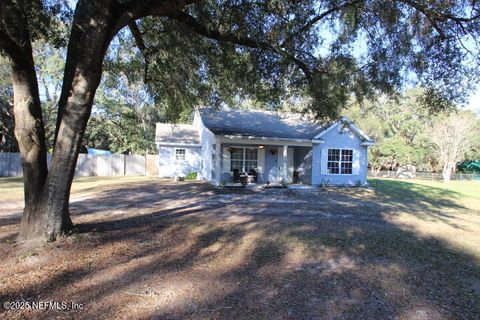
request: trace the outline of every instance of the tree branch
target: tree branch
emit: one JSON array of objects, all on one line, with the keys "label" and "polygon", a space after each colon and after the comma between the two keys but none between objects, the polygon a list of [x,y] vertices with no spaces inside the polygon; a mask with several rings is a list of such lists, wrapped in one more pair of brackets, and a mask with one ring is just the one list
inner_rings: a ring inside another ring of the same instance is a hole
[{"label": "tree branch", "polygon": [[131,21],[128,25],[129,28],[133,36],[135,42],[142,55],[144,58],[145,63],[144,72],[144,82],[147,83],[149,79],[148,76],[148,72],[149,60],[152,53],[151,51],[146,45],[141,32],[138,27],[137,23],[135,21]]},{"label": "tree branch", "polygon": [[457,24],[465,32],[464,28],[463,23],[471,22],[480,18],[480,14],[466,18],[467,17],[459,17],[452,14],[439,12],[429,9],[425,4],[419,3],[414,0],[399,0],[399,2],[403,3],[411,7],[415,10],[421,13],[428,19],[432,26],[439,34],[443,39],[447,38],[443,29],[439,26],[438,22],[445,22],[449,20]]},{"label": "tree branch", "polygon": [[128,25],[129,28],[134,38],[136,44],[139,49],[144,56],[147,52],[147,48],[145,42],[144,42],[142,34],[139,29],[135,21],[131,21]]},{"label": "tree branch", "polygon": [[359,3],[365,1],[363,0],[352,0],[354,1],[347,2],[331,8],[323,12],[317,16],[313,18],[303,26],[296,32],[288,37],[284,42],[285,43],[286,43],[293,38],[298,35],[307,31],[312,28],[315,24],[319,22],[329,15],[350,6],[353,6]]},{"label": "tree branch", "polygon": [[292,54],[288,52],[283,48],[279,47],[267,42],[254,39],[234,33],[223,32],[211,29],[197,21],[194,17],[182,11],[178,11],[170,14],[166,14],[166,16],[183,24],[196,33],[211,39],[235,44],[251,48],[264,50],[281,56],[297,65],[303,72],[305,76],[310,83],[313,81],[313,76],[312,71],[308,65],[303,61],[299,59]]},{"label": "tree branch", "polygon": [[27,66],[33,65],[32,59],[27,55],[25,53],[22,47],[19,46],[7,33],[0,29],[0,46],[14,63],[18,65],[26,66],[27,61],[31,64]]},{"label": "tree branch", "polygon": [[425,16],[428,20],[434,29],[435,29],[442,39],[446,39],[447,38],[444,32],[440,27],[437,22],[437,20],[428,9],[424,6],[415,2],[416,1],[404,0],[400,0],[400,2],[402,2],[408,5]]},{"label": "tree branch", "polygon": [[420,12],[431,17],[435,20],[445,22],[443,21],[449,20],[457,22],[471,22],[480,18],[480,13],[474,16],[468,17],[462,17],[456,16],[452,14],[443,12],[439,12],[429,9],[425,4],[419,3],[414,0],[400,0],[398,1],[408,5]]}]

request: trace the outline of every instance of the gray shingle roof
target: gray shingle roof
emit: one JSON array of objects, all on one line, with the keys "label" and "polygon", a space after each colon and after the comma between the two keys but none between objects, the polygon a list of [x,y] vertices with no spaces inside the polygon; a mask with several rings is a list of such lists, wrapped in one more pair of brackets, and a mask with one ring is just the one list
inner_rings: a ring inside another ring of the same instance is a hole
[{"label": "gray shingle roof", "polygon": [[155,141],[158,143],[169,143],[176,144],[174,143],[183,144],[200,144],[200,139],[197,127],[193,125],[181,124],[173,124],[157,123],[156,128]]},{"label": "gray shingle roof", "polygon": [[312,139],[327,126],[299,119],[291,114],[285,116],[272,112],[252,110],[226,109],[214,109],[206,108],[199,110],[204,125],[215,134],[234,135],[262,137],[271,137],[289,139]]}]

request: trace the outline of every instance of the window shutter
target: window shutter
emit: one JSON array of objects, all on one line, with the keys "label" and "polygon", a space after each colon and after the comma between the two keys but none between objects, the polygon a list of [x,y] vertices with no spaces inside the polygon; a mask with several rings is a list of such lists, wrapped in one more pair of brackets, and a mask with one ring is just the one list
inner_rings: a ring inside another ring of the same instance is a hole
[{"label": "window shutter", "polygon": [[353,152],[353,157],[352,170],[352,174],[354,175],[358,175],[360,171],[360,163],[359,150],[354,149]]},{"label": "window shutter", "polygon": [[320,164],[321,168],[321,174],[327,174],[327,169],[328,153],[328,149],[321,149],[321,160]]},{"label": "window shutter", "polygon": [[229,149],[229,147],[225,147],[227,148],[223,148],[223,168],[222,172],[230,172],[231,160],[231,155]]},{"label": "window shutter", "polygon": [[265,149],[258,149],[258,159],[257,166],[259,174],[264,172],[265,160]]}]

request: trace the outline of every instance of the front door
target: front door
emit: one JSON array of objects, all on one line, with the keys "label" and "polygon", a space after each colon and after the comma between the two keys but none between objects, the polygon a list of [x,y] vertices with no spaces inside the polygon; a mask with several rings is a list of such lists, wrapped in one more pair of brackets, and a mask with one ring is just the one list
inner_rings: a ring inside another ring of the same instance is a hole
[{"label": "front door", "polygon": [[[265,181],[269,181],[271,183],[280,183],[283,178],[283,147],[266,147],[265,152]],[[287,148],[287,181],[291,182],[293,178],[293,148]]]},{"label": "front door", "polygon": [[271,183],[276,183],[280,181],[278,171],[278,149],[275,147],[266,147],[265,150],[265,171],[264,182],[268,181]]}]

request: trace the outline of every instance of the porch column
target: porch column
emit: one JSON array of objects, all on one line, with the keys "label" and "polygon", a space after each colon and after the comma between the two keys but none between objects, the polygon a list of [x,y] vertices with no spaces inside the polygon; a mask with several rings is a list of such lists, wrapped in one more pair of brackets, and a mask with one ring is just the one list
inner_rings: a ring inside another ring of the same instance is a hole
[{"label": "porch column", "polygon": [[215,156],[216,154],[215,163],[215,183],[217,186],[220,185],[221,179],[221,155],[221,144],[217,139],[216,141],[216,145]]},{"label": "porch column", "polygon": [[288,177],[287,166],[287,155],[288,145],[283,145],[283,170],[282,179],[285,181],[287,181]]}]

